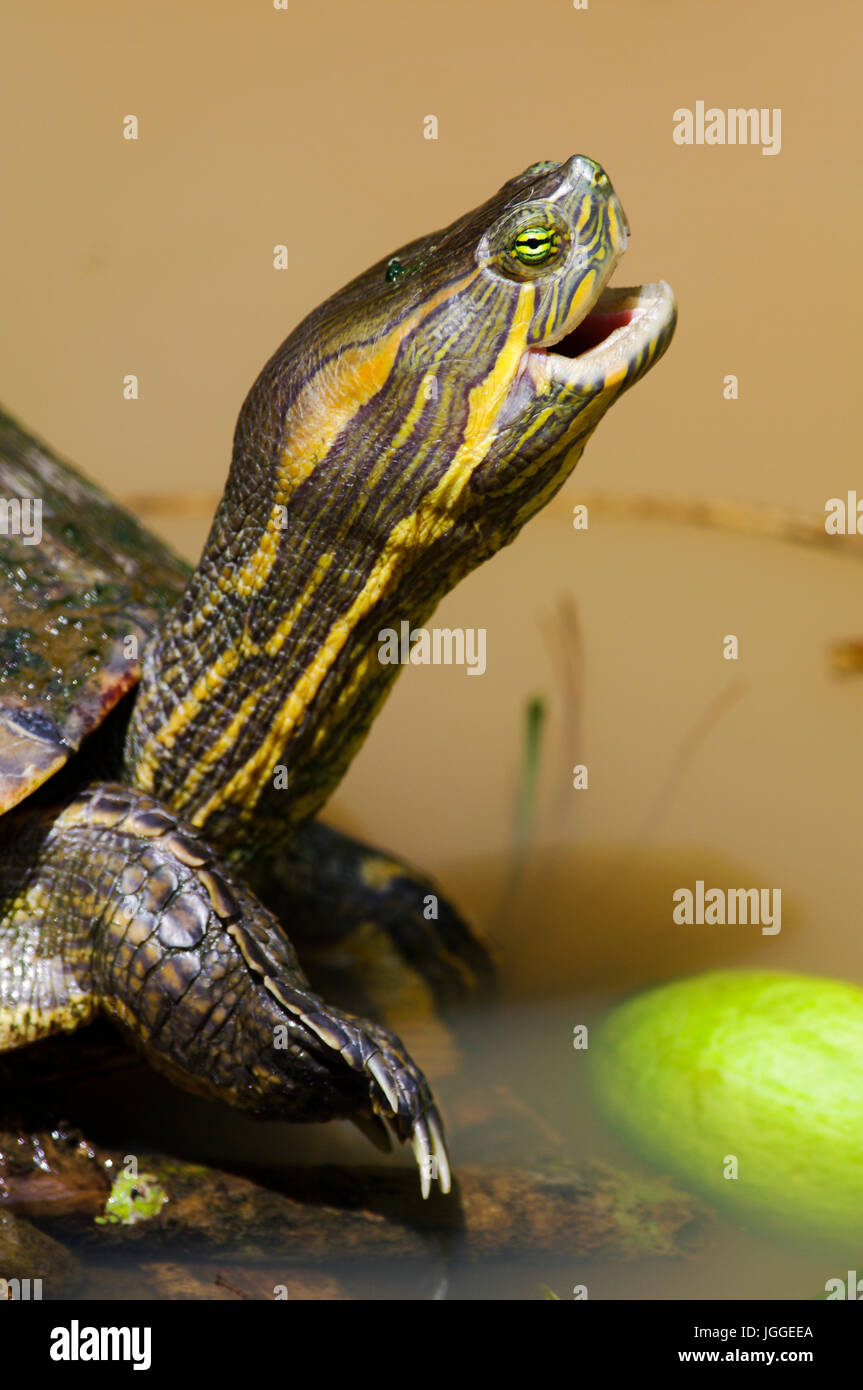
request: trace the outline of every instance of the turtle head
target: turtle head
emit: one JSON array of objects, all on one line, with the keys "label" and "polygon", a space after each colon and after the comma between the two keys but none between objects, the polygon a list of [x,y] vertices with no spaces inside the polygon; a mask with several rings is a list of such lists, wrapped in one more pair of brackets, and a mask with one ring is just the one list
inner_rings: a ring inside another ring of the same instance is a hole
[{"label": "turtle head", "polygon": [[428,547],[440,544],[462,571],[471,565],[461,543],[469,531],[474,563],[507,541],[565,480],[602,415],[661,355],[674,333],[675,299],[665,282],[632,289],[606,288],[629,239],[626,215],[602,166],[581,155],[564,162],[535,164],[503,186],[491,199],[440,232],[422,238],[385,257],[310,315],[271,360],[248,400],[238,431],[241,458],[265,421],[280,450],[281,488],[304,514],[312,503],[320,536],[379,552],[395,536],[410,536],[416,563],[424,566]]},{"label": "turtle head", "polygon": [[[666,283],[625,290],[606,287],[629,237],[624,211],[602,167],[577,155],[563,163],[535,164],[452,225],[390,253],[312,312],[277,350],[254,383],[238,418],[229,483],[199,568],[169,631],[146,665],[132,729],[132,772],[144,790],[162,792],[213,836],[247,833],[250,814],[263,821],[261,798],[298,823],[313,813],[342,775],[398,669],[379,659],[379,632],[425,620],[449,587],[507,542],[565,481],[602,414],[660,357],[674,332],[674,298]],[[291,791],[272,797],[273,767],[284,766]],[[183,744],[196,765],[184,767]]]},{"label": "turtle head", "polygon": [[628,290],[606,288],[628,241],[627,218],[607,175],[597,162],[577,155],[565,163],[538,163],[505,185],[494,198],[435,238],[429,238],[388,260],[386,270],[408,303],[442,299],[431,320],[420,324],[399,365],[409,374],[421,373],[426,396],[454,409],[464,423],[462,463],[477,494],[478,512],[495,482],[507,488],[513,518],[521,522],[547,499],[549,482],[561,483],[574,466],[588,436],[615,398],[655,362],[671,340],[675,319],[674,297],[665,283]]}]

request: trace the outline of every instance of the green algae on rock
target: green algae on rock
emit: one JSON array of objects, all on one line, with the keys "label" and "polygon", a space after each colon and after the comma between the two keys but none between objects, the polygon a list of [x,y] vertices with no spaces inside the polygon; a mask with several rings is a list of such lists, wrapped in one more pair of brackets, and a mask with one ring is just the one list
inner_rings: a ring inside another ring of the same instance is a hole
[{"label": "green algae on rock", "polygon": [[104,1215],[94,1218],[97,1225],[112,1223],[131,1225],[141,1221],[146,1221],[158,1216],[169,1196],[153,1174],[131,1174],[123,1171],[115,1179],[105,1205]]}]

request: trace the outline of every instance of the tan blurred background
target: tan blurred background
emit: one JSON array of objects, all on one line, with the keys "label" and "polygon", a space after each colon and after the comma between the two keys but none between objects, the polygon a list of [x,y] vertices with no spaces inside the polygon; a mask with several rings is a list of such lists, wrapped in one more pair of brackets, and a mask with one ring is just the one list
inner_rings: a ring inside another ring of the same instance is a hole
[{"label": "tan blurred background", "polygon": [[[260,3],[151,0],[145,7],[83,0],[53,9],[3,0],[0,400],[15,414],[114,493],[219,491],[226,472],[235,413],[259,367],[302,315],[375,258],[471,208],[529,162],[584,152],[604,162],[634,229],[619,282],[668,278],[679,296],[680,328],[666,361],[610,413],[556,506],[444,603],[439,622],[488,628],[489,672],[479,681],[456,669],[410,669],[335,800],[337,818],[437,870],[479,920],[497,923],[518,988],[616,985],[712,960],[789,965],[863,978],[858,922],[863,677],[839,682],[828,671],[824,642],[863,630],[863,569],[851,558],[718,532],[595,516],[586,536],[573,533],[567,515],[585,489],[781,505],[821,518],[826,499],[861,485],[858,446],[861,12],[851,0],[794,7],[764,0],[592,0],[584,12],[565,0],[291,1],[286,13]],[[718,886],[783,886],[787,923],[780,937],[670,927],[670,890],[710,875]],[[535,855],[506,921],[495,913],[510,874],[514,791],[521,757],[524,701],[533,693],[550,701]],[[671,113],[696,104],[782,108],[782,153],[766,158],[758,147],[678,147]],[[193,559],[208,525],[179,503],[151,523]],[[579,613],[582,652],[555,613],[562,598]],[[572,762],[589,763],[591,791],[568,790]],[[741,660],[721,660],[722,636],[739,635]],[[122,400],[124,374],[139,375],[141,399]],[[290,270],[272,269],[272,247],[289,245]],[[739,376],[740,400],[722,400],[725,374]],[[126,114],[140,118],[138,142],[121,138]],[[537,962],[535,921],[543,917],[549,939]],[[439,140],[423,139],[425,115],[438,116]]]}]

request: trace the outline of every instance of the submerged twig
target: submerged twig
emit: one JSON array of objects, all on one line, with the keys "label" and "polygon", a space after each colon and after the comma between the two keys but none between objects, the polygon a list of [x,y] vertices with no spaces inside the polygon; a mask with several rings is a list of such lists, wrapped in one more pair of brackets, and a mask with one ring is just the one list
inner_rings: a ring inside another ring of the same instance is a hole
[{"label": "submerged twig", "polygon": [[652,805],[646,814],[638,834],[639,843],[643,841],[665,813],[673,800],[686,773],[697,753],[721,719],[746,693],[747,687],[745,681],[737,679],[717,694],[707,705],[688,730],[676,750],[661,786]]},{"label": "submerged twig", "polygon": [[[561,768],[582,761],[582,715],[584,700],[585,670],[585,647],[577,602],[571,594],[559,594],[555,612],[552,618],[541,623],[541,631],[552,662],[559,691],[563,722],[560,741],[563,746]],[[555,799],[555,815],[560,822],[573,804],[569,779],[562,777],[558,783],[558,793]]]},{"label": "submerged twig", "polygon": [[546,701],[543,697],[535,696],[529,699],[525,708],[523,753],[516,802],[515,831],[515,854],[520,858],[527,848],[536,812],[536,798],[542,754],[542,740],[547,711]]},{"label": "submerged twig", "polygon": [[[831,535],[825,530],[824,517],[816,518],[784,508],[718,499],[691,499],[637,494],[589,493],[579,499],[595,514],[644,520],[679,523],[771,538],[838,549],[863,560],[863,535]],[[566,505],[571,508],[572,503],[569,497]]]},{"label": "submerged twig", "polygon": [[536,806],[536,797],[542,754],[542,738],[546,715],[546,703],[543,697],[533,696],[527,700],[524,711],[522,754],[516,789],[512,856],[500,903],[488,928],[489,935],[493,938],[498,937],[504,932],[518,891],[528,850]]}]

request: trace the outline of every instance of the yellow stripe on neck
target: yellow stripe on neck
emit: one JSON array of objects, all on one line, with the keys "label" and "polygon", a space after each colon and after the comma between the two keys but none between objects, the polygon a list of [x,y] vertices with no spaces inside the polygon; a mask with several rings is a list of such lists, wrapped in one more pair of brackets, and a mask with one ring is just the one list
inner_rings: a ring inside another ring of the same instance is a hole
[{"label": "yellow stripe on neck", "polygon": [[267,526],[257,548],[235,577],[231,569],[222,575],[242,601],[265,586],[274,565],[283,535],[282,510],[297,487],[311,475],[319,462],[326,457],[338,437],[362,407],[366,406],[386,383],[402,343],[441,304],[462,292],[480,273],[476,270],[434,295],[377,342],[372,350],[365,344],[345,350],[315,373],[292,406],[289,427],[282,446],[276,490]]},{"label": "yellow stripe on neck", "polygon": [[[492,442],[494,421],[506,388],[515,373],[525,347],[534,305],[534,287],[527,283],[520,288],[519,299],[507,339],[488,375],[470,392],[468,418],[463,439],[446,472],[416,511],[394,525],[364,586],[345,615],[334,622],[314,658],[281,705],[252,757],[192,815],[193,823],[202,827],[213,813],[229,802],[253,806],[327,675],[359,623],[381,599],[394,576],[404,567],[406,557],[427,549],[453,526],[459,499]],[[268,639],[267,652],[274,656],[286,639],[295,620],[292,612]]]}]

